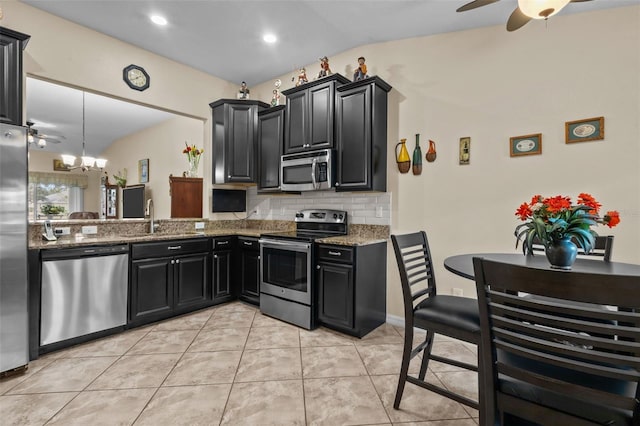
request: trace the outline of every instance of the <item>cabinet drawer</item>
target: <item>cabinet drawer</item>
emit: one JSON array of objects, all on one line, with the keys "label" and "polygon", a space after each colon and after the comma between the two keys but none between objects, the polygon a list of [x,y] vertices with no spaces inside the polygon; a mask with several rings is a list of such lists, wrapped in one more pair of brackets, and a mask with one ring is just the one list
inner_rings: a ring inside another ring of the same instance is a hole
[{"label": "cabinet drawer", "polygon": [[233,247],[233,236],[229,236],[225,237],[219,237],[214,239],[213,242],[213,249],[214,251],[219,250],[231,250]]},{"label": "cabinet drawer", "polygon": [[209,252],[210,240],[207,238],[193,238],[195,239],[181,240],[174,240],[158,242],[132,244],[132,259],[138,259],[156,257],[173,256],[201,252]]},{"label": "cabinet drawer", "polygon": [[248,250],[253,250],[258,251],[259,249],[259,245],[258,240],[257,238],[247,237],[238,237],[238,244],[241,249]]},{"label": "cabinet drawer", "polygon": [[338,262],[351,263],[353,262],[353,255],[354,251],[353,248],[334,246],[320,245],[318,249],[318,256],[319,260],[338,261]]}]

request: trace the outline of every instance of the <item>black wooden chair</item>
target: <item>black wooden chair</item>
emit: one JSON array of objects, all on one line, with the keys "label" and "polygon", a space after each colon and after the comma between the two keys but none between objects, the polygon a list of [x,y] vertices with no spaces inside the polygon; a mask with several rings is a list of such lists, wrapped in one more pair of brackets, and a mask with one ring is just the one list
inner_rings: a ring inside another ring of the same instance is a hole
[{"label": "black wooden chair", "polygon": [[[636,276],[595,274],[531,268],[506,264],[474,257],[474,268],[482,329],[481,354],[483,399],[480,411],[487,425],[512,425],[524,421],[528,424],[553,425],[640,425],[640,279]],[[540,297],[527,298],[516,296],[520,291]],[[602,305],[614,306],[615,310],[602,309]]]},{"label": "black wooden chair", "polygon": [[[600,258],[605,261],[610,261],[613,247],[614,236],[611,235],[607,236],[597,236],[595,239],[593,250],[587,254],[578,246],[578,255],[587,257]],[[536,238],[535,238],[532,245],[533,254],[540,252],[544,255],[545,248],[542,242]]]},{"label": "black wooden chair", "polygon": [[[424,231],[410,234],[391,236],[399,271],[403,294],[405,319],[404,348],[399,380],[393,408],[399,409],[406,381],[437,393],[474,408],[479,408],[478,402],[442,387],[425,381],[425,377],[430,359],[474,371],[478,371],[477,366],[431,354],[435,334],[440,334],[478,345],[480,338],[480,329],[477,300],[470,298],[437,294],[435,277],[426,233]],[[408,375],[410,360],[420,353],[424,353],[418,377]],[[414,327],[426,330],[426,340],[416,347],[413,348]]]}]

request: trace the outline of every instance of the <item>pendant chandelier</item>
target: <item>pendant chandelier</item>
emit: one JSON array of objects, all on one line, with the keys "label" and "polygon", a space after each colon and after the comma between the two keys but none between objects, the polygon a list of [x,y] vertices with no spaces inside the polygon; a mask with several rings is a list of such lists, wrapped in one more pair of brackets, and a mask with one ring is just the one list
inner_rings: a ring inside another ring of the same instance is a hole
[{"label": "pendant chandelier", "polygon": [[61,154],[63,163],[69,167],[69,169],[75,169],[79,168],[83,171],[98,170],[102,170],[106,166],[107,160],[99,158],[99,159],[85,155],[85,93],[83,90],[82,95],[82,153],[80,166],[75,166],[76,157],[73,155]]}]

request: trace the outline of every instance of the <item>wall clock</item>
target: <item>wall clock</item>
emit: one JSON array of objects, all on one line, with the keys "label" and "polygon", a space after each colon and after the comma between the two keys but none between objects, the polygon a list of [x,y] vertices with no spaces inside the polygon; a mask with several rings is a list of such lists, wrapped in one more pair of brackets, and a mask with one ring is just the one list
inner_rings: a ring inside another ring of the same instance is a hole
[{"label": "wall clock", "polygon": [[141,91],[146,90],[150,85],[150,77],[148,73],[141,67],[133,64],[128,66],[123,69],[123,78],[130,88]]}]

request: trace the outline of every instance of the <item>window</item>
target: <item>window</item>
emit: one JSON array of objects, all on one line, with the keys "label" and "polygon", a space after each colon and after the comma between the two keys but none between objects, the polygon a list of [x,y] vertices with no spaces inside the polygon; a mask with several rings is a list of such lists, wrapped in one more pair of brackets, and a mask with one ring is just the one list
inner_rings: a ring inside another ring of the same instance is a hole
[{"label": "window", "polygon": [[63,174],[53,173],[29,172],[29,179],[28,203],[29,207],[29,220],[41,220],[49,218],[54,219],[63,219],[67,218],[70,212],[79,211],[84,211],[84,190],[87,186],[88,179],[86,175]]}]

